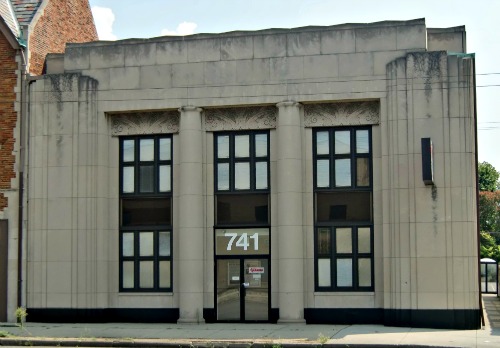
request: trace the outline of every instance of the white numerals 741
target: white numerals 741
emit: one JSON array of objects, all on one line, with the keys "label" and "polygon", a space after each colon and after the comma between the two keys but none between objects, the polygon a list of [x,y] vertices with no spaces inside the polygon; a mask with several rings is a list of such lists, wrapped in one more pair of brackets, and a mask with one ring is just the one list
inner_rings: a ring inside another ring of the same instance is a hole
[{"label": "white numerals 741", "polygon": [[242,233],[236,241],[237,236],[238,238],[238,234],[233,232],[225,232],[223,236],[230,237],[230,239],[227,245],[227,249],[228,251],[232,250],[232,248],[234,241],[236,240],[235,247],[242,247],[244,251],[248,250],[249,245],[250,247],[249,238],[253,239],[254,245],[254,250],[258,251],[258,233],[255,233],[249,237],[247,233]]}]

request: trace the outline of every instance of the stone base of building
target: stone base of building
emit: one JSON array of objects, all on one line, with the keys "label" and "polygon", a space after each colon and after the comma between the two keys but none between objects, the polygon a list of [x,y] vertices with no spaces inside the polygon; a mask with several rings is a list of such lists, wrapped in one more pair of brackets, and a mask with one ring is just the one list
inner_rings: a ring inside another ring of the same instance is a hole
[{"label": "stone base of building", "polygon": [[387,326],[447,329],[472,330],[481,328],[481,315],[480,310],[468,310],[464,309],[446,310],[420,310],[402,309],[398,310],[392,309],[367,309],[345,308],[338,309],[320,308],[306,308],[304,311],[307,324],[381,324]]},{"label": "stone base of building", "polygon": [[27,321],[36,322],[61,323],[67,322],[82,323],[126,322],[137,323],[176,323],[179,317],[179,309],[175,308],[169,309],[139,308],[116,308],[94,309],[55,308],[28,308],[27,311],[28,312]]}]

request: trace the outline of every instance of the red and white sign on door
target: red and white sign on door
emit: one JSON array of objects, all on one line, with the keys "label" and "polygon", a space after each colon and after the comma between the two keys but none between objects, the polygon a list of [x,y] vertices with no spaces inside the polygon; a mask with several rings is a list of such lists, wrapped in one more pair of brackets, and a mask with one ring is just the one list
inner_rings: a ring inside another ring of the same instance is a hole
[{"label": "red and white sign on door", "polygon": [[248,273],[251,274],[263,274],[265,271],[264,267],[249,267],[248,269]]}]

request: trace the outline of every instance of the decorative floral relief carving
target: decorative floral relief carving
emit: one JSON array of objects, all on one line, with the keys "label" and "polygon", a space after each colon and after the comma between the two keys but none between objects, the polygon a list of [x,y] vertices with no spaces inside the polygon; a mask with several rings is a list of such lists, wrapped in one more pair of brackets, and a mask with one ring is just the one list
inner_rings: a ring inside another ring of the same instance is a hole
[{"label": "decorative floral relief carving", "polygon": [[205,110],[205,130],[210,131],[233,130],[258,129],[271,129],[276,127],[277,108],[274,106],[264,106],[262,107],[239,107],[216,109],[209,109]]},{"label": "decorative floral relief carving", "polygon": [[110,115],[111,121],[111,133],[113,136],[128,135],[156,134],[173,133],[177,133],[179,130],[179,113],[176,111],[163,111],[161,112],[143,112],[137,113],[115,114]]},{"label": "decorative floral relief carving", "polygon": [[378,124],[380,118],[379,105],[379,101],[365,101],[363,102],[349,102],[333,103],[311,104],[306,104],[304,107],[304,112],[305,116],[304,125],[307,127],[328,126],[340,126],[361,125]]}]

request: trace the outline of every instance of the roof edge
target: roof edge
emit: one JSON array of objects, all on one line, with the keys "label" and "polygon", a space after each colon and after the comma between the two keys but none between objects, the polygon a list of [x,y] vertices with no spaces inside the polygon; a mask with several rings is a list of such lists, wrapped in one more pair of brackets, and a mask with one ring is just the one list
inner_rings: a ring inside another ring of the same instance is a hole
[{"label": "roof edge", "polygon": [[370,23],[349,23],[326,26],[307,26],[291,28],[275,28],[255,30],[241,30],[218,33],[200,33],[183,36],[160,36],[149,38],[130,38],[113,41],[98,41],[83,43],[68,43],[66,47],[74,47],[103,46],[113,44],[130,44],[154,42],[173,41],[182,41],[187,39],[192,40],[220,37],[220,38],[231,37],[266,35],[313,31],[342,30],[387,27],[404,26],[425,25],[425,18],[418,18],[420,19],[404,20],[399,21],[393,20],[382,21]]},{"label": "roof edge", "polygon": [[18,49],[21,47],[17,37],[15,35],[5,21],[3,17],[0,16],[0,32],[2,32],[6,38],[9,43],[11,44],[14,49]]}]

